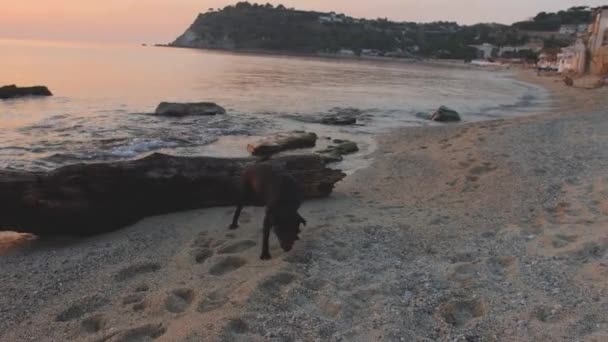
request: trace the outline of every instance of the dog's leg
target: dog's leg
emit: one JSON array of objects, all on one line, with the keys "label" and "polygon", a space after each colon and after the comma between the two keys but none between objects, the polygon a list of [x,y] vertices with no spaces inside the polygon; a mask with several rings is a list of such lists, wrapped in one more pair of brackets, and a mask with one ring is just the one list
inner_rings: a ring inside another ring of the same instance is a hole
[{"label": "dog's leg", "polygon": [[262,253],[260,257],[260,259],[264,260],[268,260],[272,258],[269,252],[269,240],[270,232],[272,225],[268,209],[264,218],[263,229],[263,234]]},{"label": "dog's leg", "polygon": [[299,213],[297,213],[298,219],[299,217],[300,223],[302,223],[305,227],[307,223],[307,222]]},{"label": "dog's leg", "polygon": [[235,211],[231,225],[230,224],[229,229],[233,230],[238,228],[239,227],[238,222],[239,217],[243,208],[243,206],[242,202],[243,201],[239,202]]},{"label": "dog's leg", "polygon": [[239,228],[238,221],[245,202],[253,195],[251,195],[252,191],[249,187],[247,182],[244,178],[240,187],[239,197],[238,201],[231,225],[230,224],[229,229],[233,230]]}]

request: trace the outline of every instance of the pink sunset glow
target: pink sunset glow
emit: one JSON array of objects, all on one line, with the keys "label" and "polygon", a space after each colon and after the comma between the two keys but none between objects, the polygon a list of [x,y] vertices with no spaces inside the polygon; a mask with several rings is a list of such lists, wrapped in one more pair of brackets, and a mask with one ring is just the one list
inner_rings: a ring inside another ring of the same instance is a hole
[{"label": "pink sunset glow", "polygon": [[[3,0],[0,13],[0,38],[25,38],[93,41],[140,42],[168,42],[185,30],[199,12],[204,12],[211,8],[218,8],[237,2],[228,0],[107,0],[103,2],[75,0],[27,0],[13,1]],[[386,17],[393,20],[413,21],[422,22],[444,20],[467,24],[479,22],[492,22],[509,23],[532,16],[541,11],[553,11],[581,5],[597,6],[604,4],[606,0],[516,0],[508,1],[486,0],[379,0],[375,1],[347,0],[283,0],[270,2],[300,9],[343,12],[351,16],[371,18]]]}]

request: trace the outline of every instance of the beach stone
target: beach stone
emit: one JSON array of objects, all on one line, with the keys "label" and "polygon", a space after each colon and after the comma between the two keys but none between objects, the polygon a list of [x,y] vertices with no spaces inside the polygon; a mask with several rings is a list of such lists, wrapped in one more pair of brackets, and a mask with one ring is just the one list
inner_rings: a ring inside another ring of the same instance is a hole
[{"label": "beach stone", "polygon": [[188,103],[181,103],[161,102],[155,110],[156,115],[177,117],[186,116],[203,116],[221,114],[225,114],[226,112],[224,108],[214,103],[210,102]]},{"label": "beach stone", "polygon": [[0,99],[6,99],[23,97],[30,96],[51,96],[53,95],[46,86],[19,87],[15,85],[9,85],[0,87]]},{"label": "beach stone", "polygon": [[333,141],[337,145],[331,145],[324,150],[317,151],[316,153],[322,156],[329,163],[342,161],[344,155],[355,153],[359,151],[358,145],[354,142],[346,140],[341,140],[337,139]]},{"label": "beach stone", "polygon": [[320,123],[327,125],[352,125],[357,123],[357,119],[355,117],[351,117],[336,115],[331,115],[322,118]]},{"label": "beach stone", "polygon": [[330,125],[353,125],[357,123],[357,119],[362,113],[362,111],[356,108],[342,108],[338,107],[330,110],[330,114],[323,116],[320,121],[321,124]]},{"label": "beach stone", "polygon": [[350,154],[355,153],[359,151],[358,145],[354,142],[350,141],[347,141],[340,144],[336,147],[342,154]]},{"label": "beach stone", "polygon": [[256,143],[248,144],[247,149],[248,152],[255,156],[265,156],[288,150],[314,147],[316,145],[317,135],[311,132],[297,131],[293,131],[291,132],[279,133],[273,136],[263,139]]},{"label": "beach stone", "polygon": [[431,120],[441,122],[451,122],[462,121],[458,112],[445,106],[441,106],[431,117]]},{"label": "beach stone", "polygon": [[343,158],[341,155],[335,154],[322,154],[318,152],[317,151],[318,156],[322,159],[325,164],[335,163],[340,162],[344,159]]},{"label": "beach stone", "polygon": [[355,142],[338,140],[336,141],[341,141],[335,145],[330,145],[327,149],[319,151],[316,153],[325,154],[329,154],[346,155],[358,152],[359,150],[358,146]]},{"label": "beach stone", "polygon": [[355,108],[345,108],[337,107],[331,109],[326,113],[319,113],[314,115],[306,114],[302,114],[288,115],[289,118],[302,122],[329,125],[342,126],[353,125],[357,124],[364,115],[362,110]]}]

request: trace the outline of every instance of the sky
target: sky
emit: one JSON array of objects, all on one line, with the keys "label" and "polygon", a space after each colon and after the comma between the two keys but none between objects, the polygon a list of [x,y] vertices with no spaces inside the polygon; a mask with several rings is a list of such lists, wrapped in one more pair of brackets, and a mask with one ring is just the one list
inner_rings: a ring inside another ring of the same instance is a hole
[{"label": "sky", "polygon": [[[205,12],[210,8],[220,8],[237,2],[237,0],[34,0],[0,0],[0,38],[56,40],[71,40],[97,42],[120,42],[167,43],[179,36],[193,21],[199,12]],[[298,9],[341,12],[354,17],[377,18],[381,17],[393,20],[422,22],[435,21],[456,21],[461,24],[469,24],[481,22],[495,22],[508,24],[531,17],[542,11],[554,11],[581,5],[595,6],[608,5],[608,0],[292,0],[272,1],[264,0],[259,2],[277,4],[281,3],[287,7],[294,7]]]}]

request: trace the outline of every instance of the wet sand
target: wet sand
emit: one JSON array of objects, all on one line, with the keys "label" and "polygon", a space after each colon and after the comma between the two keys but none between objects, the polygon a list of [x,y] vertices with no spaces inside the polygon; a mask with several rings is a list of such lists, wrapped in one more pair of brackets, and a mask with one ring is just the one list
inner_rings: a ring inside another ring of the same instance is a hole
[{"label": "wet sand", "polygon": [[436,127],[404,128],[379,137],[373,165],[348,176],[329,199],[304,203],[301,213],[310,222],[297,246],[286,255],[272,238],[270,262],[259,261],[262,208],[246,208],[238,231],[227,231],[233,208],[207,209],[150,218],[121,231],[86,240],[29,242],[0,258],[0,341],[513,341],[604,341],[608,340],[608,178],[605,172],[608,162],[608,88],[589,90],[566,87],[558,80],[521,72],[517,78],[543,85],[553,93],[554,107],[551,112],[523,118]]}]

